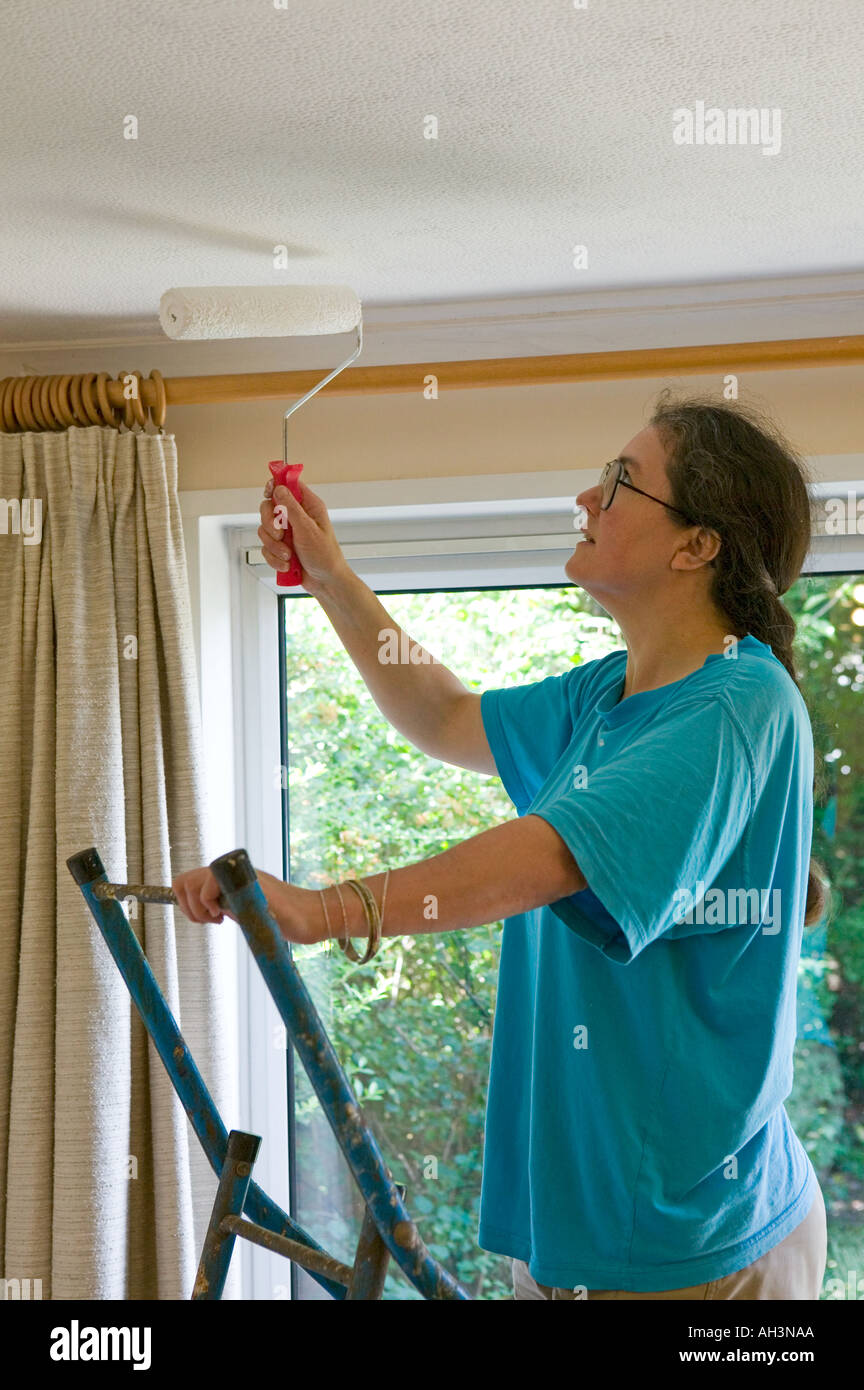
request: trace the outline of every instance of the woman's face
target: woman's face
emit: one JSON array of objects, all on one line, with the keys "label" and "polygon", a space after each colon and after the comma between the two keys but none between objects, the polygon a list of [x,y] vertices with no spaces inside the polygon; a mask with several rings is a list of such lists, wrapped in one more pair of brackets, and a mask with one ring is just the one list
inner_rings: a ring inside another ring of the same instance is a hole
[{"label": "woman's face", "polygon": [[[580,542],[565,566],[565,574],[606,608],[606,598],[620,601],[636,595],[651,597],[670,579],[670,560],[683,537],[673,512],[619,484],[611,507],[602,511],[600,482],[578,494],[576,501],[584,510],[583,534],[588,538]],[[665,472],[666,452],[655,428],[648,426],[631,439],[618,456],[627,463],[624,478],[654,497],[671,502],[669,482]]]}]

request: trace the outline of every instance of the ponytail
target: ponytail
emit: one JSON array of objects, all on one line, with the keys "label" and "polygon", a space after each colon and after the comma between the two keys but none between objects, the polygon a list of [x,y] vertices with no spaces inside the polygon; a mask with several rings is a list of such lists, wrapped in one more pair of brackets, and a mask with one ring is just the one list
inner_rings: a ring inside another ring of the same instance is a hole
[{"label": "ponytail", "polygon": [[[711,564],[713,578],[709,594],[716,607],[729,618],[730,632],[742,639],[748,632],[770,648],[800,690],[793,652],[797,623],[780,598],[799,575],[810,545],[811,513],[805,463],[771,425],[753,410],[704,397],[677,402],[669,389],[661,393],[651,420],[669,451],[668,473],[673,505],[719,534],[723,544]],[[823,865],[810,857],[804,926],[820,923],[830,902],[830,883]],[[814,798],[823,795],[826,785],[821,757],[814,779]]]}]

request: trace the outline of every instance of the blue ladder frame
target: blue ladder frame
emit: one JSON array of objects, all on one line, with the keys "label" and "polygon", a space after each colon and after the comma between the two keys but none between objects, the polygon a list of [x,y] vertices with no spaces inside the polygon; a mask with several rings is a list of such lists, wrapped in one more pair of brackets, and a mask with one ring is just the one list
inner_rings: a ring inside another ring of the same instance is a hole
[{"label": "blue ladder frame", "polygon": [[336,1300],[380,1299],[390,1256],[425,1299],[471,1299],[465,1288],[429,1253],[404,1204],[405,1187],[396,1184],[371,1132],[265,898],[245,849],[238,849],[209,864],[221,890],[220,906],[236,917],[366,1204],[353,1268],[333,1258],[250,1178],[261,1138],[241,1131],[227,1131],[120,903],[124,898],[177,905],[172,888],[109,883],[98,850],[90,847],[66,861],[105,940],[210,1163],[220,1180],[192,1299],[220,1299],[236,1236],[243,1237],[296,1261]]}]

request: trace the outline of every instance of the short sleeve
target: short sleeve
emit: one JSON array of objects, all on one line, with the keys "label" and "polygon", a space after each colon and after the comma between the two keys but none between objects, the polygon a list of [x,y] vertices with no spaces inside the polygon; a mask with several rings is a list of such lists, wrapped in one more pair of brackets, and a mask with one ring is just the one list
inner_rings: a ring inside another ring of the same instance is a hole
[{"label": "short sleeve", "polygon": [[754,776],[750,750],[736,716],[721,698],[687,705],[650,726],[611,761],[588,773],[585,786],[571,787],[528,811],[548,821],[565,841],[588,884],[588,889],[548,905],[563,922],[614,959],[626,963],[662,935],[693,934],[681,929],[681,889],[689,890],[695,904],[713,883],[745,836],[752,809]]},{"label": "short sleeve", "polygon": [[578,716],[580,705],[578,692],[587,667],[593,662],[528,684],[486,690],[481,693],[481,715],[488,742],[504,787],[520,814],[524,812],[571,741],[574,725],[574,716]]}]

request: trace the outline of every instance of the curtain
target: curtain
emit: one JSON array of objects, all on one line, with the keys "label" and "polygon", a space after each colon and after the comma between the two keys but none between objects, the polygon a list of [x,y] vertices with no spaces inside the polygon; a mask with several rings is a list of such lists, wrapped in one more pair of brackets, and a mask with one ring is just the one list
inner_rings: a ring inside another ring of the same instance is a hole
[{"label": "curtain", "polygon": [[[173,437],[94,426],[51,433],[0,434],[0,1095],[0,1234],[4,1278],[41,1280],[45,1299],[189,1299],[217,1182],[88,908],[64,861],[72,854],[94,845],[111,881],[169,884],[174,875],[210,861],[203,842],[200,712]],[[236,945],[223,925],[196,925],[169,906],[135,904],[129,919],[228,1129],[237,1113],[235,1043],[227,1034]],[[224,1296],[238,1297],[236,1254]]]}]

